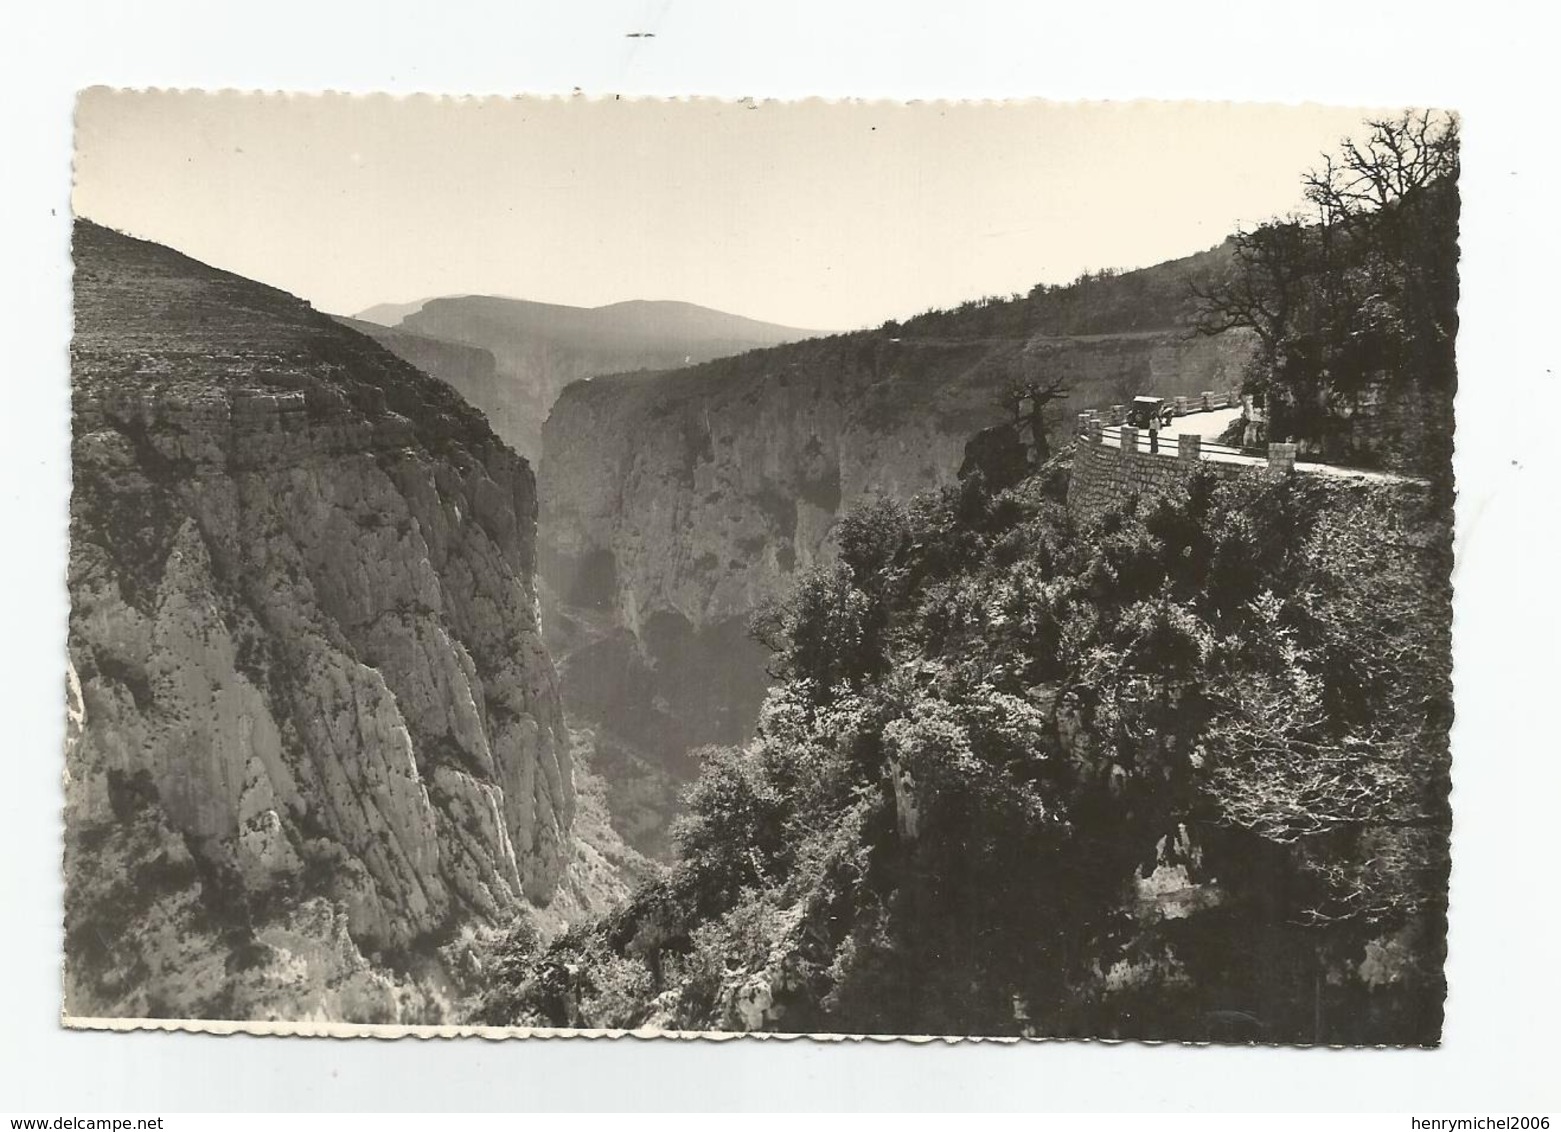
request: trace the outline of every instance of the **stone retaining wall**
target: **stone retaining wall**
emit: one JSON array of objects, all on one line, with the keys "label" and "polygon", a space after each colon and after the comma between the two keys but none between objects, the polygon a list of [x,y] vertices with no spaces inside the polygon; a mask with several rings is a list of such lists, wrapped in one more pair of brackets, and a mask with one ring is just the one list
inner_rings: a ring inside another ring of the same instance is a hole
[{"label": "stone retaining wall", "polygon": [[[1078,518],[1092,518],[1131,497],[1154,498],[1172,491],[1180,491],[1186,478],[1197,464],[1161,455],[1116,448],[1087,437],[1081,437],[1075,447],[1067,500],[1070,511]],[[1239,465],[1213,465],[1209,467],[1223,467],[1239,471]]]},{"label": "stone retaining wall", "polygon": [[[1260,464],[1216,461],[1203,458],[1201,437],[1185,435],[1164,439],[1157,453],[1142,450],[1137,429],[1122,427],[1120,447],[1104,444],[1098,422],[1091,422],[1088,434],[1079,437],[1075,446],[1067,501],[1069,509],[1076,517],[1091,518],[1135,496],[1146,501],[1183,488],[1187,477],[1200,467],[1229,478],[1264,467]],[[1284,475],[1295,471],[1296,446],[1292,444],[1269,445],[1267,469],[1270,475]]]}]

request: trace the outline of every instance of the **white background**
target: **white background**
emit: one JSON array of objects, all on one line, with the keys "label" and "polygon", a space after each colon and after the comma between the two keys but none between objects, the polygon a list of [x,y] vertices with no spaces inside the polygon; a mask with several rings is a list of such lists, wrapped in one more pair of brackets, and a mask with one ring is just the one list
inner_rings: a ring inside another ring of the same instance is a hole
[{"label": "white background", "polygon": [[[1558,923],[1557,618],[1553,533],[1558,516],[1556,339],[1558,246],[1554,39],[1544,5],[1510,3],[1250,3],[998,4],[625,2],[575,6],[439,2],[71,3],[12,6],[0,28],[5,120],[0,372],[3,394],[0,693],[6,726],[0,782],[0,948],[0,1112],[589,1107],[1032,1107],[1044,1109],[1515,1111],[1557,1106]],[[1225,1049],[1074,1044],[926,1046],[797,1042],[390,1042],[63,1032],[57,1027],[65,529],[68,482],[68,210],[71,96],[92,84],[359,90],[886,98],[1159,97],[1449,106],[1463,111],[1465,213],[1459,407],[1454,866],[1445,1047],[1436,1052]]]}]

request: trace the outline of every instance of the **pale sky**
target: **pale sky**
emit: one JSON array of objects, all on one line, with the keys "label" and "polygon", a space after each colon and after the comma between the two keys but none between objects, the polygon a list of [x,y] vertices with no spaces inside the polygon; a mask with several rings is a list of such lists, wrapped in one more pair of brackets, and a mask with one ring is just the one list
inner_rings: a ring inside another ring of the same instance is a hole
[{"label": "pale sky", "polygon": [[113,92],[96,88],[78,101],[74,207],[78,215],[168,245],[212,265],[280,287],[336,314],[446,294],[493,294],[589,307],[629,299],[676,299],[806,329],[853,329],[986,295],[1026,291],[1037,282],[1066,282],[1087,268],[1144,266],[1211,247],[1235,228],[1299,207],[1301,173],[1360,127],[1368,111],[1326,107],[1175,103],[759,103],[753,106],[713,101],[516,100]]}]

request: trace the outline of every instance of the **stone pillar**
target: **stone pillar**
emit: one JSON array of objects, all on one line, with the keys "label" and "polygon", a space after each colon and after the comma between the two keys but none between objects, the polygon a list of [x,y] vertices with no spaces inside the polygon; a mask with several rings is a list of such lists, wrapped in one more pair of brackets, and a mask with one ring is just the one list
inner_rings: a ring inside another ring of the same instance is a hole
[{"label": "stone pillar", "polygon": [[1201,457],[1201,435],[1183,433],[1178,435],[1178,459],[1183,462],[1198,462]]},{"label": "stone pillar", "polygon": [[1117,425],[1123,424],[1126,418],[1126,413],[1125,406],[1119,404],[1110,405],[1110,424]]},{"label": "stone pillar", "polygon": [[1296,443],[1269,443],[1268,448],[1268,469],[1271,474],[1281,476],[1294,471],[1297,449]]},{"label": "stone pillar", "polygon": [[1177,395],[1174,399],[1174,416],[1179,417],[1187,415],[1188,409],[1188,397]]},{"label": "stone pillar", "polygon": [[1135,427],[1123,425],[1120,430],[1120,450],[1125,455],[1137,451],[1139,430]]},{"label": "stone pillar", "polygon": [[1081,436],[1087,436],[1089,432],[1089,415],[1085,412],[1081,412],[1077,414],[1077,433]]},{"label": "stone pillar", "polygon": [[1091,415],[1087,423],[1086,430],[1086,434],[1090,442],[1095,444],[1099,444],[1103,442],[1103,430],[1102,425],[1098,418]]},{"label": "stone pillar", "polygon": [[1212,411],[1215,407],[1213,402],[1214,396],[1213,391],[1202,391],[1200,395],[1201,404],[1204,411]]}]

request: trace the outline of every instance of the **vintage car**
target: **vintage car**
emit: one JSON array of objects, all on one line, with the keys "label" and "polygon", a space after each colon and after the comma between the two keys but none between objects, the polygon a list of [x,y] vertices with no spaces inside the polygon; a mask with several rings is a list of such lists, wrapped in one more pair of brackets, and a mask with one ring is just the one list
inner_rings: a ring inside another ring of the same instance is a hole
[{"label": "vintage car", "polygon": [[1141,429],[1148,429],[1152,422],[1157,422],[1162,427],[1169,424],[1173,415],[1173,407],[1162,398],[1147,396],[1136,396],[1128,408],[1126,424]]}]

